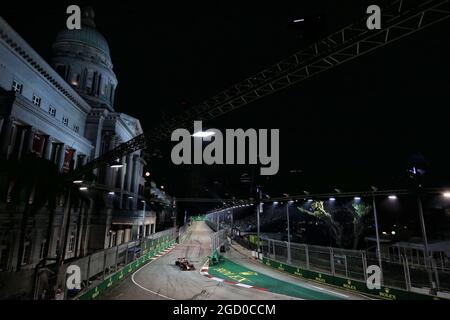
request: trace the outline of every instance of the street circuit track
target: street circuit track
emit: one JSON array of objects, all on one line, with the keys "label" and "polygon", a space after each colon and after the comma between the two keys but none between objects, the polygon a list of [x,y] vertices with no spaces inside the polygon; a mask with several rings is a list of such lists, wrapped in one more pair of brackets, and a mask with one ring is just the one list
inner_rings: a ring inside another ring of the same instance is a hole
[{"label": "street circuit track", "polygon": [[[272,300],[311,299],[311,295],[293,297],[273,292],[246,288],[228,284],[206,277],[199,272],[205,263],[210,252],[210,237],[212,230],[202,221],[192,223],[188,237],[184,242],[176,246],[172,251],[145,265],[123,281],[103,294],[99,299],[126,300],[156,300],[160,299],[191,300]],[[186,257],[195,267],[197,271],[181,271],[174,263],[180,257]],[[361,297],[352,296],[348,294],[336,293],[336,296],[328,287],[329,299],[341,298],[354,299],[361,299]],[[271,270],[262,266],[263,273],[269,277],[280,278],[277,274],[271,274]],[[319,299],[328,299],[323,290],[317,289]],[[299,280],[294,282],[302,289],[302,284]],[[278,279],[280,286],[287,283]],[[239,263],[239,259],[234,261]]]}]

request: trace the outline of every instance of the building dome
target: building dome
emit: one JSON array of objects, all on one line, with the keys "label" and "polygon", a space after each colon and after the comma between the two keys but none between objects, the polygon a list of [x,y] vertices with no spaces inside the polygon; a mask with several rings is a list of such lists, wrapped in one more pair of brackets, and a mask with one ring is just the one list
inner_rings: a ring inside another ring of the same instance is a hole
[{"label": "building dome", "polygon": [[52,47],[53,51],[51,60],[51,64],[60,75],[84,98],[90,103],[92,107],[101,108],[105,108],[113,111],[115,91],[117,86],[117,79],[114,73],[108,44],[105,38],[96,29],[94,21],[95,15],[93,9],[89,7],[82,10],[81,29],[70,30],[65,28],[58,33]]},{"label": "building dome", "polygon": [[95,49],[102,51],[106,55],[110,55],[109,47],[107,42],[105,38],[94,28],[87,25],[82,25],[82,28],[78,30],[73,30],[65,29],[60,31],[57,35],[54,44],[63,43],[70,43],[86,45],[90,46]]},{"label": "building dome", "polygon": [[84,46],[88,46],[100,51],[104,54],[110,59],[110,52],[108,44],[106,40],[102,34],[96,30],[96,26],[94,21],[95,15],[94,10],[90,7],[82,9],[81,29],[77,29],[71,30],[65,28],[58,33],[55,40],[53,46],[57,47],[60,45],[66,45],[68,44]]}]

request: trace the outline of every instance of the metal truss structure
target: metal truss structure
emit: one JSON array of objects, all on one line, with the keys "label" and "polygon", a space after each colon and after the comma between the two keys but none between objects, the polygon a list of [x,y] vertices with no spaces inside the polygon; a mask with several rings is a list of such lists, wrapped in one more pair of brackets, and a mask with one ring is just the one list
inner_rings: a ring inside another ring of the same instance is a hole
[{"label": "metal truss structure", "polygon": [[300,51],[223,91],[202,103],[164,122],[153,129],[122,144],[82,167],[71,173],[70,178],[79,176],[109,162],[140,149],[153,146],[169,138],[173,130],[179,128],[190,128],[194,120],[208,121],[305,80],[327,70],[331,69],[356,58],[446,19],[450,16],[450,0],[396,0],[382,10],[381,22],[383,27],[378,30],[369,30],[366,25],[366,17],[322,39],[305,49]]}]

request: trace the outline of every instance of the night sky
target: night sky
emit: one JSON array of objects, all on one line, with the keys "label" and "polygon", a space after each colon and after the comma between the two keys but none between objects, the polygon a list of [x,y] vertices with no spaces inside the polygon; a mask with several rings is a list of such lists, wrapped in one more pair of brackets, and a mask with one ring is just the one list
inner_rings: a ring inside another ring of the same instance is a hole
[{"label": "night sky", "polygon": [[[267,178],[259,176],[259,168],[254,166],[173,166],[170,160],[170,141],[162,149],[163,158],[150,159],[149,168],[158,184],[164,184],[169,192],[177,196],[248,197],[253,185],[240,183],[240,176],[245,173],[254,178],[253,187],[260,183],[271,196],[280,196],[284,193],[298,194],[305,190],[313,192],[332,192],[335,187],[348,191],[369,190],[371,185],[387,188],[402,188],[406,186],[406,169],[412,164],[427,167],[426,186],[450,185],[449,120],[449,61],[450,51],[448,38],[450,24],[447,20],[292,87],[253,103],[204,125],[216,128],[280,128],[280,170],[278,175]],[[158,3],[138,1],[106,2],[41,2],[25,6],[19,2],[3,3],[0,14],[47,60],[57,31],[65,26],[65,8],[72,3],[91,5],[95,9],[97,29],[108,39],[114,66],[119,82],[115,109],[139,118],[145,130],[198,103],[304,47],[313,36],[335,30],[364,15],[367,4],[383,3],[387,1],[297,1],[288,3],[274,2],[262,4],[258,1],[215,1]],[[302,36],[288,26],[294,17],[322,16],[320,30],[310,30]],[[291,173],[294,169],[302,172]]]}]

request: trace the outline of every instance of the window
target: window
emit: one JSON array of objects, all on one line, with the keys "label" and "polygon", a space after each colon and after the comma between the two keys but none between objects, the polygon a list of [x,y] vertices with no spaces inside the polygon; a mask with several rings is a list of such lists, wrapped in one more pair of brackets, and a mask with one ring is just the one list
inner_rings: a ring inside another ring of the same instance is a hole
[{"label": "window", "polygon": [[35,94],[33,94],[32,103],[37,106],[40,106],[41,104],[41,98]]},{"label": "window", "polygon": [[49,106],[49,108],[48,112],[51,116],[55,117],[56,115],[56,108],[55,108],[51,106]]},{"label": "window", "polygon": [[7,269],[9,254],[9,245],[5,242],[7,241],[2,241],[2,242],[0,245],[0,271],[6,271]]},{"label": "window", "polygon": [[22,93],[23,86],[24,85],[15,80],[13,80],[12,89],[14,91],[18,93]]},{"label": "window", "polygon": [[101,94],[102,96],[106,95],[107,88],[107,84],[105,84],[101,86]]},{"label": "window", "polygon": [[70,83],[74,86],[78,86],[79,84],[80,79],[80,75],[77,73],[73,73],[71,79]]},{"label": "window", "polygon": [[47,243],[45,239],[41,242],[40,252],[39,255],[39,259],[41,259],[45,258],[45,250],[46,252]]},{"label": "window", "polygon": [[68,252],[73,252],[75,247],[75,233],[73,232],[72,231],[69,239],[68,248]]},{"label": "window", "polygon": [[93,76],[93,71],[89,70],[87,74],[86,87],[87,89],[91,89],[93,84],[93,80],[94,74]]},{"label": "window", "polygon": [[79,131],[79,126],[78,125],[74,125],[73,128],[74,131],[78,133]]},{"label": "window", "polygon": [[28,240],[27,242],[25,242],[23,251],[22,260],[22,265],[26,265],[31,263],[31,244]]},{"label": "window", "polygon": [[65,65],[58,65],[56,68],[57,73],[63,78],[67,77],[66,76],[66,69],[67,69]]},{"label": "window", "polygon": [[63,117],[62,120],[63,124],[67,126],[68,126],[69,121],[68,117]]}]

